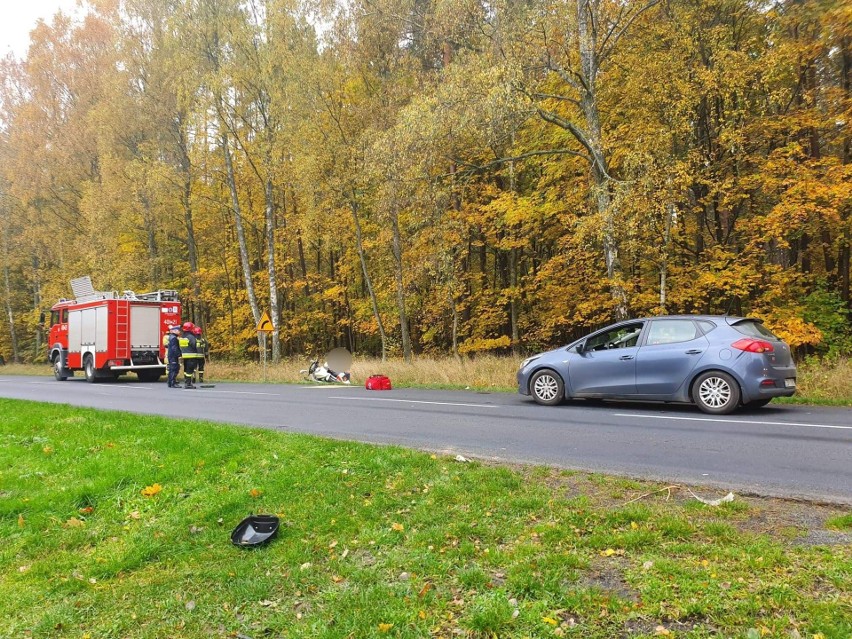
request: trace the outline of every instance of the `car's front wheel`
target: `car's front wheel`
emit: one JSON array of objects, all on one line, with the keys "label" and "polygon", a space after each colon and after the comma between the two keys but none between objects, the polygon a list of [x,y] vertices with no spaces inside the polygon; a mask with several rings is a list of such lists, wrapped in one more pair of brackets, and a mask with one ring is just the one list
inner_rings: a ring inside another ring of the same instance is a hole
[{"label": "car's front wheel", "polygon": [[700,375],[693,384],[692,393],[693,400],[703,412],[711,414],[727,414],[733,412],[738,406],[740,402],[740,390],[736,380],[729,375],[719,371],[709,371]]},{"label": "car's front wheel", "polygon": [[562,402],[564,398],[564,383],[561,377],[555,372],[549,369],[545,369],[535,373],[531,379],[530,384],[530,388],[531,394],[537,403],[545,405],[556,405]]}]

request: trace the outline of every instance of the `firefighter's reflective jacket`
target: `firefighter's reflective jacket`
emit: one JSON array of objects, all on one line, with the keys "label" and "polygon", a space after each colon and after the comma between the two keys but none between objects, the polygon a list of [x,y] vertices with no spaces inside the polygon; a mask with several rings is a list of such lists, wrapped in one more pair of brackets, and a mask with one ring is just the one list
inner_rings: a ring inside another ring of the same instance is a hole
[{"label": "firefighter's reflective jacket", "polygon": [[181,354],[183,359],[195,358],[198,357],[196,337],[191,334],[187,334],[179,339]]}]

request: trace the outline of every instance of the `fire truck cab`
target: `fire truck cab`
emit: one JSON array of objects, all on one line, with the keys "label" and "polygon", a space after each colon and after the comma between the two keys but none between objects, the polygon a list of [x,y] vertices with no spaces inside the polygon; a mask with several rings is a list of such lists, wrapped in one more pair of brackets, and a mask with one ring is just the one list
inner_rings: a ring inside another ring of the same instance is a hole
[{"label": "fire truck cab", "polygon": [[132,291],[117,292],[94,291],[89,277],[71,280],[75,299],[62,299],[51,308],[48,348],[48,358],[52,365],[56,380],[64,381],[76,371],[83,371],[88,382],[117,379],[122,373],[133,372],[143,382],[157,381],[166,370],[164,336],[172,325],[180,324],[181,306],[175,290],[161,290],[149,293],[136,294]]}]

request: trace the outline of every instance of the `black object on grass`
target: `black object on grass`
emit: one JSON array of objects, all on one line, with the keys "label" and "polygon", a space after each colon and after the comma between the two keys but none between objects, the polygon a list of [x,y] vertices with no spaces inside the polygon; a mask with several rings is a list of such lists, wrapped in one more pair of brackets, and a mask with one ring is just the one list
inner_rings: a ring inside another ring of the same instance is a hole
[{"label": "black object on grass", "polygon": [[238,524],[231,534],[231,540],[234,545],[242,547],[249,547],[258,546],[266,543],[276,535],[279,527],[279,519],[276,515],[258,514],[247,517]]}]

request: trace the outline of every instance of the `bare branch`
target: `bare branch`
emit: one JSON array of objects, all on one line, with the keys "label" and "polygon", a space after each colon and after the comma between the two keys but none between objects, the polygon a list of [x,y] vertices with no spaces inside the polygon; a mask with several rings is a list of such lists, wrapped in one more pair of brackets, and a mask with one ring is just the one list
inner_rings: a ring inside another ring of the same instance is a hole
[{"label": "bare branch", "polygon": [[[457,165],[468,167],[470,171],[484,171],[506,163],[524,160],[532,157],[556,155],[567,155],[579,157],[592,164],[592,158],[586,154],[572,149],[552,149],[546,150],[532,151],[515,156],[498,158],[483,165],[479,165],[463,161],[457,158],[452,159]],[[456,172],[444,175],[457,175],[461,172]]]},{"label": "bare branch", "polygon": [[651,0],[647,4],[638,10],[629,18],[627,22],[616,34],[608,46],[606,44],[606,40],[609,39],[609,34],[602,45],[598,58],[599,64],[603,62],[617,45],[620,39],[627,30],[638,17],[661,2],[661,0]]}]

